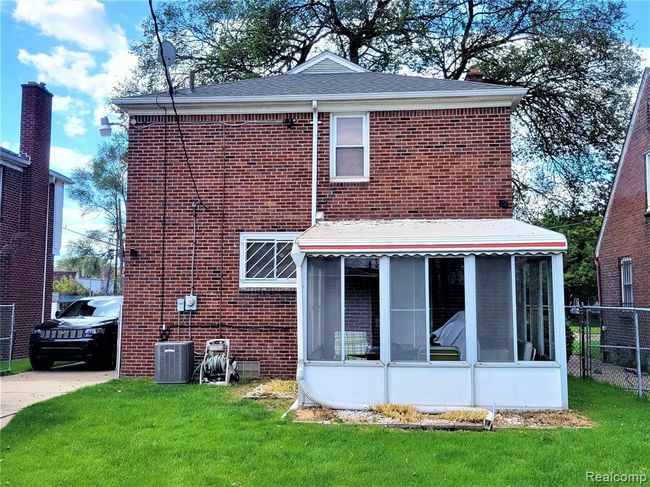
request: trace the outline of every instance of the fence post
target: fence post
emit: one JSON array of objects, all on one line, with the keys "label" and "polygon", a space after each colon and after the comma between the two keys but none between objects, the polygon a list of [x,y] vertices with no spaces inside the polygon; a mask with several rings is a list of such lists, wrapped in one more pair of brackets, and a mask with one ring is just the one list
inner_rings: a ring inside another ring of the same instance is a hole
[{"label": "fence post", "polygon": [[634,309],[634,314],[635,336],[636,358],[636,366],[638,389],[638,396],[642,398],[643,392],[642,376],[641,365],[640,340],[639,323],[638,310]]},{"label": "fence post", "polygon": [[586,335],[585,322],[586,314],[587,310],[581,307],[579,314],[579,320],[580,342],[580,365],[581,369],[580,372],[581,378],[586,378]]},{"label": "fence post", "polygon": [[586,323],[587,337],[587,341],[585,349],[586,365],[587,377],[592,378],[592,369],[591,356],[592,352],[591,345],[591,309],[587,308],[586,311]]}]

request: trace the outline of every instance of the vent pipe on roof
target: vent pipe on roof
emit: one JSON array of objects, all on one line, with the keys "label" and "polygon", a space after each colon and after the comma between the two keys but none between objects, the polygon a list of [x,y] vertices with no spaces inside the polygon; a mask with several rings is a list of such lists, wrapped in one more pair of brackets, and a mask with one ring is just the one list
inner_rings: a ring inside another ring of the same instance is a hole
[{"label": "vent pipe on roof", "polygon": [[475,82],[484,82],[484,76],[477,66],[473,66],[472,67],[471,66],[467,72],[466,72],[464,80],[466,81]]},{"label": "vent pipe on roof", "polygon": [[195,86],[195,71],[191,70],[189,74],[189,90],[190,92],[194,92]]}]

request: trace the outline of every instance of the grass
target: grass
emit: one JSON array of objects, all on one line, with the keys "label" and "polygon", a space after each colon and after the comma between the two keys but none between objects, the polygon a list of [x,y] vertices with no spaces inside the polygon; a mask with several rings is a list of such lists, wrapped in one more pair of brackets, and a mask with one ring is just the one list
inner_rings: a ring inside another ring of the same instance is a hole
[{"label": "grass", "polygon": [[5,371],[0,372],[0,376],[11,375],[31,371],[32,369],[30,363],[29,358],[22,358],[20,359],[13,359],[11,363],[11,370],[5,370],[7,366],[6,362],[0,363],[0,369]]},{"label": "grass", "polygon": [[373,426],[295,423],[279,419],[285,408],[270,408],[268,402],[240,398],[237,388],[198,386],[158,386],[147,380],[118,380],[74,392],[30,407],[19,413],[2,432],[1,452],[2,484],[12,486],[92,486],[305,485],[331,486],[434,485],[462,486],[473,485],[584,485],[586,471],[650,474],[650,401],[638,399],[620,389],[586,380],[570,381],[571,406],[598,423],[593,429],[507,430],[487,432],[406,431]]},{"label": "grass", "polygon": [[403,422],[410,423],[414,423],[422,421],[425,417],[425,415],[417,411],[413,405],[407,404],[377,404],[372,409],[373,411],[384,416]]}]

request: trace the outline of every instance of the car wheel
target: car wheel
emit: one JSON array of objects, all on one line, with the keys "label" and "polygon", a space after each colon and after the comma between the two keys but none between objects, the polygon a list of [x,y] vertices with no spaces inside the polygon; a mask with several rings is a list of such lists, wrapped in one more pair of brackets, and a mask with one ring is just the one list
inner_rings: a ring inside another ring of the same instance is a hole
[{"label": "car wheel", "polygon": [[92,359],[86,361],[90,368],[97,370],[113,370],[115,367],[115,360],[103,358],[99,359]]},{"label": "car wheel", "polygon": [[38,371],[49,370],[53,364],[53,360],[47,359],[38,358],[30,355],[30,362],[32,369]]}]

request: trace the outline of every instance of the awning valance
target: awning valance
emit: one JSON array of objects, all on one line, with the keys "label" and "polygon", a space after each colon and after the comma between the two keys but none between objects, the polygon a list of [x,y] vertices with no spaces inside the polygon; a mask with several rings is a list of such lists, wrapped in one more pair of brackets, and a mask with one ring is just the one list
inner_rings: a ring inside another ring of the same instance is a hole
[{"label": "awning valance", "polygon": [[403,255],[447,254],[452,255],[483,254],[520,254],[559,253],[567,250],[567,242],[562,234],[512,219],[432,220],[401,219],[403,220],[377,220],[329,221],[320,222],[310,228],[297,238],[296,242],[301,252],[312,255],[380,255],[384,254]]}]

